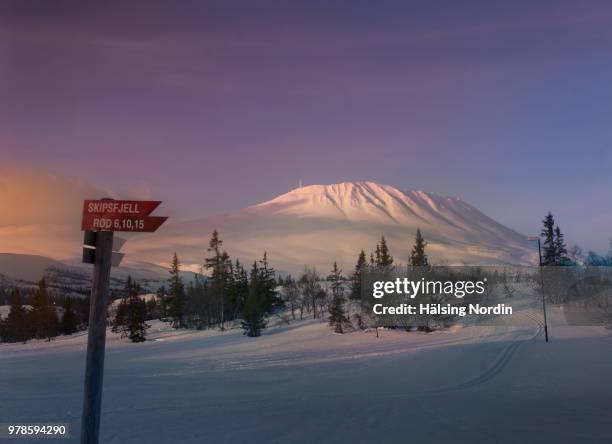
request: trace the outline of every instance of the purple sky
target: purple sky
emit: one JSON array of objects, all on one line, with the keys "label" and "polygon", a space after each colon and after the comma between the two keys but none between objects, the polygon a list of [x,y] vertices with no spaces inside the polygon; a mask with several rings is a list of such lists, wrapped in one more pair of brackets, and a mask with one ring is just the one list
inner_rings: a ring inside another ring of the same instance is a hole
[{"label": "purple sky", "polygon": [[369,179],[403,188],[428,190],[461,197],[501,222],[524,233],[538,232],[543,214],[551,209],[569,241],[604,252],[612,231],[612,4],[608,1],[419,1],[202,1],[84,2],[15,0],[0,5],[0,162],[17,168],[42,170],[129,193],[142,192],[163,200],[183,217],[215,214],[262,201],[295,187],[300,177],[307,184]]}]

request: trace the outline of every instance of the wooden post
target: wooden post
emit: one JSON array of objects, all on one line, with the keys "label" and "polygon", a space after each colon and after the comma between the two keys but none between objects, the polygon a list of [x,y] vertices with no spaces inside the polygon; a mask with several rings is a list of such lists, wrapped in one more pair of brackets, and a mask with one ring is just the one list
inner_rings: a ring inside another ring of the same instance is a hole
[{"label": "wooden post", "polygon": [[99,437],[101,404],[104,368],[105,343],[107,316],[107,304],[110,282],[111,261],[113,240],[113,232],[97,232],[92,288],[90,302],[90,310],[84,391],[83,407],[81,425],[81,444],[97,444]]},{"label": "wooden post", "polygon": [[541,246],[540,239],[538,236],[538,245],[540,272],[540,279],[542,296],[543,318],[544,322],[545,342],[549,342],[548,331],[547,318],[545,298],[544,291],[544,283],[542,273],[542,265],[543,265],[542,261]]}]

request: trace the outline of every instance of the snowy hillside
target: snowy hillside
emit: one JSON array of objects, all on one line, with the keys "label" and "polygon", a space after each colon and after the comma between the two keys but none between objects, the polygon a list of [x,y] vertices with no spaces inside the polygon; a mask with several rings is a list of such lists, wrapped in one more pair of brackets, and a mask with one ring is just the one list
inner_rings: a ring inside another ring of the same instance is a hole
[{"label": "snowy hillside", "polygon": [[258,258],[266,251],[277,268],[294,272],[301,270],[304,265],[315,265],[322,270],[327,270],[336,259],[346,271],[351,269],[361,248],[372,252],[382,233],[386,236],[397,262],[406,263],[417,227],[421,229],[427,241],[430,255],[435,262],[447,261],[456,264],[528,263],[534,259],[534,249],[524,236],[498,223],[470,205],[458,199],[421,191],[401,191],[393,187],[369,182],[356,182],[330,185],[315,185],[296,189],[271,200],[233,213],[181,223],[170,224],[153,236],[143,236],[132,239],[126,249],[132,257],[147,256],[147,260],[157,262],[169,262],[169,252],[177,251],[184,264],[196,270],[200,267],[210,233],[216,228],[225,242],[225,247],[232,256],[248,261]]},{"label": "snowy hillside", "polygon": [[39,280],[43,275],[47,269],[55,267],[61,267],[63,264],[59,261],[47,257],[36,255],[17,254],[7,253],[0,253],[0,273],[6,277],[15,280],[34,283]]},{"label": "snowy hillside", "polygon": [[[370,330],[335,336],[325,322],[311,319],[289,323],[272,323],[261,338],[246,338],[240,330],[176,330],[155,320],[145,343],[133,344],[108,330],[101,426],[101,443],[239,443],[246,442],[307,443],[413,442],[422,443],[611,443],[610,414],[611,385],[605,383],[612,371],[611,334],[602,327],[573,327],[564,325],[560,311],[549,310],[552,340],[546,344],[542,337],[540,306],[536,302],[522,314],[531,322],[521,326],[472,326],[428,333],[409,333],[399,330],[381,330],[379,338]],[[48,342],[42,340],[21,344],[0,344],[0,422],[62,422],[70,424],[72,437],[64,442],[78,442],[87,336],[82,332]]]},{"label": "snowy hillside", "polygon": [[[15,286],[22,287],[34,287],[41,278],[45,278],[51,291],[75,297],[83,297],[89,294],[90,290],[92,273],[92,266],[76,260],[66,261],[60,261],[42,256],[10,253],[0,253],[0,287],[9,288]],[[158,265],[147,263],[126,261],[122,266],[112,269],[111,278],[111,290],[123,290],[128,274],[136,279],[144,290],[154,291],[166,282],[168,275],[168,269]],[[185,282],[193,281],[193,273],[185,271],[181,274]]]}]

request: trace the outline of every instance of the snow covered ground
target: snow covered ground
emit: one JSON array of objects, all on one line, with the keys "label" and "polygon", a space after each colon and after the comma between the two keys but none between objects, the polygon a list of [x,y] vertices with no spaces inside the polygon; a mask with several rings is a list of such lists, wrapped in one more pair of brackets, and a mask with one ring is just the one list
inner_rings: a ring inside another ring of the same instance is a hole
[{"label": "snow covered ground", "polygon": [[[524,310],[525,326],[466,326],[427,334],[383,329],[378,339],[373,331],[334,335],[325,323],[315,320],[296,321],[288,325],[278,322],[259,338],[245,338],[240,331],[174,331],[156,322],[149,332],[150,341],[135,345],[109,332],[104,390],[101,443],[243,443],[413,442],[424,443],[607,443],[612,442],[612,389],[612,334],[603,327],[565,327],[561,314],[551,309],[551,343],[544,343],[537,307]],[[86,341],[86,335],[81,333],[46,343],[38,340],[28,344],[0,344],[0,422],[70,422],[72,429],[71,442],[78,442]]]}]

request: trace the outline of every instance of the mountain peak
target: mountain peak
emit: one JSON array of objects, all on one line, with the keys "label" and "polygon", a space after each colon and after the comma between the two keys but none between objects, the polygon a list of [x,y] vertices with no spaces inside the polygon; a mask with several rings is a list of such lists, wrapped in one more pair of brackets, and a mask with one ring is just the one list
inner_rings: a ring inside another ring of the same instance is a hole
[{"label": "mountain peak", "polygon": [[227,214],[174,225],[156,235],[157,249],[152,248],[150,241],[144,237],[132,240],[129,246],[131,253],[140,250],[151,260],[159,261],[157,254],[166,259],[168,252],[177,250],[184,264],[196,267],[201,263],[202,249],[214,229],[218,229],[224,241],[224,246],[231,255],[246,263],[259,258],[265,252],[278,269],[299,273],[305,265],[314,265],[321,270],[327,270],[335,260],[345,270],[351,270],[360,250],[372,251],[382,234],[386,237],[397,263],[407,263],[416,232],[419,228],[428,243],[427,250],[433,263],[469,264],[524,263],[530,260],[534,250],[524,236],[498,223],[462,200],[424,191],[402,191],[394,187],[369,181],[311,185],[294,189],[265,202]]},{"label": "mountain peak", "polygon": [[[371,181],[355,181],[353,182],[344,182],[332,184],[316,184],[299,187],[292,190],[274,199],[289,195],[306,195],[315,194],[342,195],[349,195],[354,193],[373,194],[392,194],[403,193],[397,188],[392,186]],[[453,199],[445,196],[440,196],[435,193],[422,190],[407,191],[407,193],[443,197]]]},{"label": "mountain peak", "polygon": [[303,217],[329,217],[371,221],[375,219],[389,223],[401,223],[406,219],[413,220],[415,216],[425,222],[438,213],[455,211],[459,205],[471,212],[476,210],[458,199],[439,195],[435,193],[423,191],[401,191],[395,187],[368,181],[360,181],[323,185],[311,185],[294,189],[271,200],[254,206],[253,209],[263,210],[278,213],[291,214]]}]

